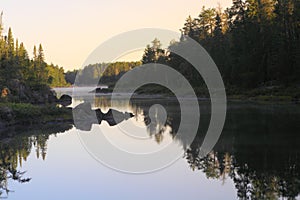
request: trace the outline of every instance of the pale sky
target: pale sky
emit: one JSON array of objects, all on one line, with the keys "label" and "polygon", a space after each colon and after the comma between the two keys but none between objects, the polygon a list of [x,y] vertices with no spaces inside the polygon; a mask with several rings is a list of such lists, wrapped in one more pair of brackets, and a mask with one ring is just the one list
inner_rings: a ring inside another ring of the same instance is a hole
[{"label": "pale sky", "polygon": [[197,17],[203,5],[207,7],[217,7],[218,1],[223,8],[231,6],[231,0],[147,0],[78,0],[28,0],[24,1],[16,0],[1,0],[0,8],[4,13],[3,21],[5,33],[11,26],[15,38],[24,43],[31,57],[33,45],[42,43],[44,49],[47,62],[56,64],[63,67],[67,70],[81,67],[88,55],[100,44],[113,36],[124,32],[142,28],[158,28],[167,29],[179,32],[188,16]]}]

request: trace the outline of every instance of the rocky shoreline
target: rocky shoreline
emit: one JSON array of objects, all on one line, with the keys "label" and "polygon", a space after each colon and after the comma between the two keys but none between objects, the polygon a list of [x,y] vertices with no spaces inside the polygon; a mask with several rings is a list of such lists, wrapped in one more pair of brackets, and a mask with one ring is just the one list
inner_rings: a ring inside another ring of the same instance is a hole
[{"label": "rocky shoreline", "polygon": [[[36,104],[28,103],[6,101],[2,96],[2,102],[0,102],[0,130],[5,129],[8,127],[18,125],[28,125],[44,123],[52,122],[71,121],[72,119],[72,112],[71,108],[67,108],[66,106],[70,105],[72,101],[71,97],[67,95],[63,95],[59,100],[53,91],[49,90],[48,95],[44,97],[39,97],[42,99],[43,98],[44,103],[41,102]],[[10,97],[4,97],[6,98],[12,98]]]}]

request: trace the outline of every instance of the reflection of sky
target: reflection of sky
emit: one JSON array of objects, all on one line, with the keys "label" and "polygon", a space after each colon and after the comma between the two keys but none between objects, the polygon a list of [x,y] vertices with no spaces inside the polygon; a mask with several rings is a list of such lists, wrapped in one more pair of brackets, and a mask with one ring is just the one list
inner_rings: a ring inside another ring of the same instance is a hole
[{"label": "reflection of sky", "polygon": [[[141,127],[137,127],[138,130],[139,128],[139,133],[133,133],[129,131],[127,131],[126,126],[126,125],[123,124],[131,124],[130,122],[136,120],[132,119],[121,123],[125,126],[125,128],[118,126],[113,127],[109,127],[107,123],[105,122],[101,124],[101,131],[102,129],[104,135],[111,143],[112,144],[117,147],[128,152],[149,153],[158,151],[164,148],[168,145],[173,142],[172,136],[168,132],[164,133],[164,139],[159,144],[155,141],[153,137],[150,137],[148,132],[145,126],[143,128]],[[181,148],[179,143],[176,148]],[[95,131],[98,129],[94,129]]]},{"label": "reflection of sky", "polygon": [[33,177],[29,183],[21,184],[10,182],[10,189],[16,191],[9,194],[9,199],[108,199],[236,199],[236,192],[231,179],[227,179],[223,186],[221,180],[208,180],[205,175],[198,171],[193,172],[189,167],[185,159],[181,159],[171,166],[163,170],[154,173],[139,175],[134,175],[117,172],[106,167],[99,163],[90,156],[81,145],[75,129],[73,129],[63,134],[59,134],[56,136],[50,136],[47,153],[46,160],[37,159],[33,149],[27,161],[23,163],[22,171],[27,171],[24,177]]}]

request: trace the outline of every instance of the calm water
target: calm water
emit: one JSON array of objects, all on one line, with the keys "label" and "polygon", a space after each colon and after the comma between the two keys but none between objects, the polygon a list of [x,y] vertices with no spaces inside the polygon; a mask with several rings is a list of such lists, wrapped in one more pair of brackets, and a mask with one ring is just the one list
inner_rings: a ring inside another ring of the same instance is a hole
[{"label": "calm water", "polygon": [[[48,124],[41,127],[16,127],[2,134],[7,135],[0,140],[1,154],[0,162],[1,168],[1,197],[12,199],[150,199],[274,199],[299,199],[300,187],[300,105],[268,105],[249,103],[229,103],[225,127],[219,140],[212,152],[204,158],[200,158],[199,150],[209,123],[210,113],[209,102],[200,101],[201,121],[197,135],[193,143],[188,147],[183,139],[178,141],[178,145],[184,152],[184,156],[172,165],[166,168],[153,173],[135,175],[118,172],[107,167],[98,162],[89,154],[81,143],[79,135],[83,134],[72,123],[56,124]],[[149,136],[142,148],[159,148],[172,140],[180,123],[180,111],[177,100],[171,99],[134,99],[126,106],[122,100],[118,101],[114,109],[121,111],[133,112],[135,116],[120,123],[134,123],[143,128],[143,134]],[[167,121],[163,124],[157,123],[156,127],[146,127],[149,116],[148,109],[153,104],[162,104],[167,112]],[[100,127],[106,131],[106,136],[126,146],[125,142],[118,137],[118,130],[115,126],[111,128],[106,121],[99,124],[93,124],[88,134],[96,134],[95,130]],[[108,96],[94,98],[90,95],[94,108],[100,108],[106,113],[111,106]],[[78,96],[74,96],[73,107],[81,103],[83,99]],[[67,93],[71,94],[69,89],[59,89],[58,94]],[[6,193],[6,188],[12,191]]]}]

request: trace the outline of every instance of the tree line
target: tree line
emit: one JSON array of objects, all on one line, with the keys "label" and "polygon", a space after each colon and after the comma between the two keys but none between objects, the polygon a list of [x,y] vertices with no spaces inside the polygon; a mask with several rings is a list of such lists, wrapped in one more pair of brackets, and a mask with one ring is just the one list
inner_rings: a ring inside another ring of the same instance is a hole
[{"label": "tree line", "polygon": [[83,69],[70,71],[66,72],[65,77],[66,81],[71,84],[75,84],[74,83],[76,79],[76,85],[92,85],[96,83],[110,85],[114,85],[119,79],[122,75],[133,68],[141,65],[141,61],[134,61],[130,62],[123,62],[105,63],[101,63],[91,64],[87,66],[86,65]]},{"label": "tree line", "polygon": [[[169,48],[175,45],[184,45],[187,36],[195,40],[205,48],[213,59],[220,71],[228,91],[237,88],[239,92],[245,89],[250,90],[254,88],[267,88],[273,90],[277,88],[299,87],[300,82],[300,2],[297,0],[233,0],[232,7],[223,10],[220,5],[216,8],[207,8],[203,7],[198,17],[194,18],[188,17],[182,29],[180,29],[182,35],[179,42],[171,41]],[[162,49],[159,40],[155,39],[152,44],[147,46],[142,59],[143,64],[154,62],[166,64],[177,70],[187,78],[195,87],[199,87],[200,76],[188,62],[179,56]]]},{"label": "tree line", "polygon": [[43,48],[41,44],[38,47],[34,46],[33,53],[33,58],[30,58],[26,49],[22,41],[20,44],[18,39],[14,39],[11,28],[9,28],[7,35],[3,35],[2,30],[2,24],[0,24],[0,73],[1,71],[0,80],[0,85],[7,85],[8,80],[17,79],[29,85],[44,84],[52,86],[65,86],[66,84],[64,77],[64,72],[63,68],[56,65],[46,63]]},{"label": "tree line", "polygon": [[[23,42],[19,42],[19,40],[14,38],[11,27],[9,28],[7,34],[3,33],[2,15],[1,14],[0,27],[0,83],[1,89],[6,88],[10,89],[10,85],[15,85],[27,87],[33,90],[37,90],[48,87],[59,86],[66,86],[67,84],[64,77],[64,72],[63,68],[56,65],[46,63],[43,49],[42,44],[37,45],[39,46],[34,46],[33,51],[33,56],[34,57],[30,58],[28,53]],[[13,93],[17,91],[11,91]]]}]

